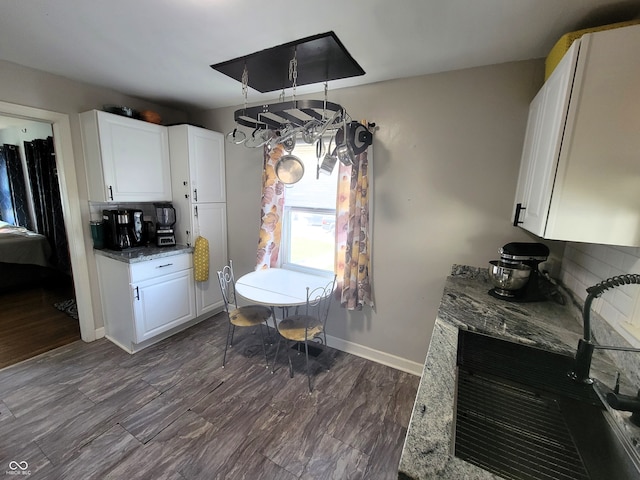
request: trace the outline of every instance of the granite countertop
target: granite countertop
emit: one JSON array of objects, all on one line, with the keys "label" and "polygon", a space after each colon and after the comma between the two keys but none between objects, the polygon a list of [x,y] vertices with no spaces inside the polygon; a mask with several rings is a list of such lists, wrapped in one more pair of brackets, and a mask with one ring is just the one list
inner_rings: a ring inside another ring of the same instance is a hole
[{"label": "granite countertop", "polygon": [[[500,477],[451,455],[451,448],[458,329],[470,330],[518,343],[573,356],[582,333],[580,308],[566,296],[564,304],[553,301],[526,303],[509,302],[489,296],[488,292],[491,288],[486,269],[454,265],[451,276],[447,278],[440,307],[434,328],[399,466],[399,479],[499,479]],[[612,387],[617,369],[609,357],[597,349],[593,359],[591,373],[593,377]],[[640,428],[630,425],[628,413],[610,410],[620,424],[620,428],[638,450],[640,443]],[[623,377],[621,393],[635,394],[633,387]]]},{"label": "granite countertop", "polygon": [[135,247],[120,251],[105,249],[94,249],[94,253],[126,263],[136,263],[180,254],[193,252],[193,247],[181,245],[165,246],[161,247],[151,246]]}]

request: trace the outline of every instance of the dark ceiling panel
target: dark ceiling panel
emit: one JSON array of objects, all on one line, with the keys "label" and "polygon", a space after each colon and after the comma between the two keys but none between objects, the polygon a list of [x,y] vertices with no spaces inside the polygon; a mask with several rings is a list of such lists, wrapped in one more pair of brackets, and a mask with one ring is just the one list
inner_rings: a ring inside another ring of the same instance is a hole
[{"label": "dark ceiling panel", "polygon": [[211,66],[214,69],[242,83],[242,74],[246,63],[248,72],[248,86],[262,93],[290,88],[293,84],[289,79],[289,64],[295,53],[297,61],[297,85],[304,85],[363,75],[364,71],[348,52],[332,30],[331,31],[278,46]]}]

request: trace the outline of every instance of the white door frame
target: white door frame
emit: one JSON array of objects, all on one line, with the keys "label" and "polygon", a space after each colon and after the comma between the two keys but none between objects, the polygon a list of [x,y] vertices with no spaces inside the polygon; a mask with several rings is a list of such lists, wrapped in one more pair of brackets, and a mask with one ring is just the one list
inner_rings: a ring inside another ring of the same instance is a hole
[{"label": "white door frame", "polygon": [[4,114],[30,120],[51,123],[53,131],[53,139],[59,180],[63,214],[69,247],[70,258],[73,274],[81,337],[83,341],[90,342],[96,340],[96,333],[89,277],[89,273],[79,197],[78,186],[72,145],[71,128],[68,114],[64,114],[0,101],[0,114]]}]

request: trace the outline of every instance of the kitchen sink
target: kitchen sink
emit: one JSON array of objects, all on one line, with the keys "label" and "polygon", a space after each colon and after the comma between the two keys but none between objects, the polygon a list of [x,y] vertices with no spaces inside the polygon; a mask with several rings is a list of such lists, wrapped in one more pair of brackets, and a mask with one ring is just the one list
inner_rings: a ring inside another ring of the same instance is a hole
[{"label": "kitchen sink", "polygon": [[618,435],[606,409],[592,386],[574,382],[567,376],[573,365],[573,357],[462,330],[458,336],[457,383],[453,444],[455,456],[508,479],[637,479],[640,475],[624,439]]}]

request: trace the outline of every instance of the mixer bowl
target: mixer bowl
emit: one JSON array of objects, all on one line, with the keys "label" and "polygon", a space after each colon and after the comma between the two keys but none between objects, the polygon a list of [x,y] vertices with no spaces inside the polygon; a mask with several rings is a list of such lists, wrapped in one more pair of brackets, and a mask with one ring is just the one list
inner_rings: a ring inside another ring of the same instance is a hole
[{"label": "mixer bowl", "polygon": [[495,292],[500,295],[508,297],[515,297],[515,291],[519,290],[527,284],[531,271],[531,267],[523,263],[512,264],[496,260],[491,260],[488,271],[490,281],[495,288]]}]

